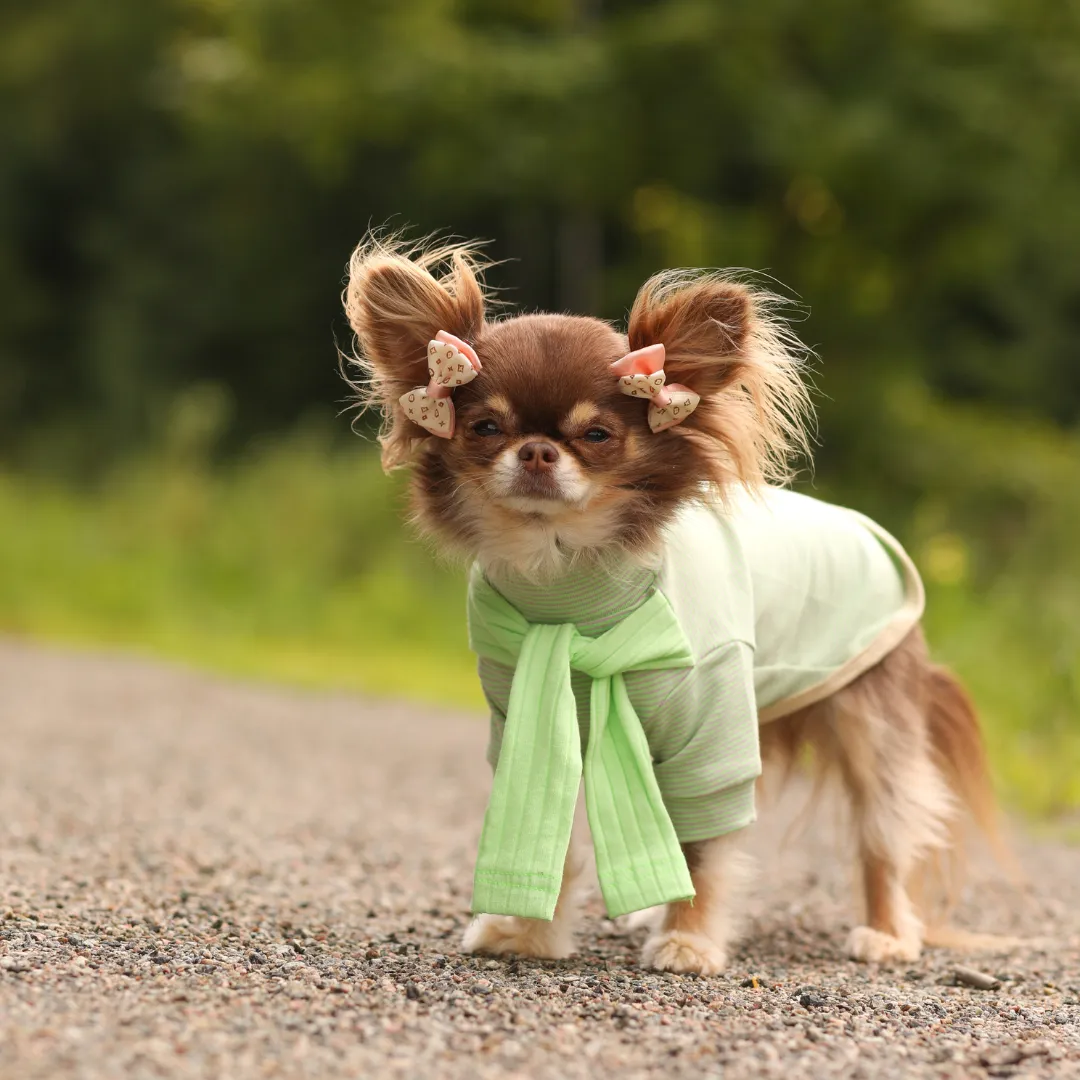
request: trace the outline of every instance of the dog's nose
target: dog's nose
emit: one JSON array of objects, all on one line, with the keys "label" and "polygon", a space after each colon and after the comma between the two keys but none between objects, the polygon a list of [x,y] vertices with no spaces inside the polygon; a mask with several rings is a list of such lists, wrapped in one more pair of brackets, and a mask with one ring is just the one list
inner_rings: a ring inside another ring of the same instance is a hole
[{"label": "dog's nose", "polygon": [[544,441],[531,441],[522,445],[518,452],[519,459],[523,464],[525,469],[531,472],[546,472],[553,468],[559,457],[559,451],[554,444]]}]

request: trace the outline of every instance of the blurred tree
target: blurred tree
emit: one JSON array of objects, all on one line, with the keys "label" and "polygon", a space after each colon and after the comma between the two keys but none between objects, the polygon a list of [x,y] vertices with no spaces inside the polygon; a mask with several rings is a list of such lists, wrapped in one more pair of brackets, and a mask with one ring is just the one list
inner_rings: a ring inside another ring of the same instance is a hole
[{"label": "blurred tree", "polygon": [[234,441],[341,399],[332,340],[347,338],[336,299],[348,250],[371,222],[493,237],[492,254],[510,259],[493,277],[521,305],[576,307],[618,318],[644,276],[665,265],[734,265],[766,270],[798,291],[814,313],[804,330],[824,356],[831,462],[840,463],[873,431],[889,381],[899,372],[923,379],[942,394],[1031,412],[1067,426],[1080,419],[1080,366],[1073,353],[1080,308],[1080,7],[1043,0],[832,0],[721,5],[708,0],[411,0],[196,0],[6,3],[0,9],[0,441],[5,453],[90,463],[145,440],[159,425],[164,403],[188,383],[216,380],[234,400]]}]

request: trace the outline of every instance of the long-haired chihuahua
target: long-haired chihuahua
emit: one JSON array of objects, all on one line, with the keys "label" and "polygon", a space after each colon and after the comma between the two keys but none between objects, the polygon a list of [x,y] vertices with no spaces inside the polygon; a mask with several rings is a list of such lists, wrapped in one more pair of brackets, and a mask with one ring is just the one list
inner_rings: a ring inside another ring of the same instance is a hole
[{"label": "long-haired chihuahua", "polygon": [[[711,974],[725,966],[744,859],[736,839],[754,817],[754,790],[763,764],[778,763],[782,777],[804,762],[839,781],[849,799],[866,913],[846,942],[850,956],[866,961],[914,960],[928,936],[922,885],[930,869],[954,863],[967,817],[993,835],[996,814],[977,715],[957,679],[929,660],[920,625],[923,595],[917,572],[897,542],[867,518],[784,489],[792,462],[806,453],[811,410],[802,371],[805,352],[780,317],[777,298],[721,273],[665,272],[643,284],[624,332],[597,318],[542,313],[492,318],[475,246],[412,247],[372,236],[352,256],[344,303],[359,345],[355,386],[383,412],[382,448],[385,467],[411,466],[414,519],[441,548],[471,561],[473,589],[516,612],[524,626],[571,623],[582,641],[596,640],[659,594],[690,657],[673,666],[632,664],[620,674],[632,720],[643,734],[651,774],[639,782],[662,799],[662,826],[677,838],[693,890],[656,908],[642,960],[657,969]],[[561,891],[550,918],[521,915],[515,907],[480,907],[463,944],[470,951],[562,958],[572,952],[582,858],[570,842],[559,856]],[[493,718],[489,759],[500,775],[512,725],[532,722],[513,701],[514,661],[481,649],[480,675]],[[590,753],[590,672],[575,669],[570,676],[584,752]]]}]

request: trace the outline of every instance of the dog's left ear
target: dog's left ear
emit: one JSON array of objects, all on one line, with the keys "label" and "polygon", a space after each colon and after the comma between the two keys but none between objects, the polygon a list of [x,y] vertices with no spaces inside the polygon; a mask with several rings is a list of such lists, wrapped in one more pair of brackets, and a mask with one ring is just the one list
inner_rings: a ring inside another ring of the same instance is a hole
[{"label": "dog's left ear", "polygon": [[664,367],[667,384],[680,383],[701,396],[700,404],[678,429],[706,451],[708,476],[719,488],[734,480],[752,489],[764,483],[786,481],[793,458],[809,457],[808,434],[814,415],[800,372],[805,351],[783,322],[768,309],[777,302],[742,285],[715,276],[689,277],[683,272],[658,274],[643,285],[631,310],[628,332],[630,350],[663,343],[666,355]]},{"label": "dog's left ear", "polygon": [[712,279],[691,281],[669,274],[661,274],[649,279],[639,291],[629,317],[628,334],[630,351],[661,343],[665,346],[666,358],[664,367],[668,383],[684,384],[704,398],[719,393],[740,377],[753,317],[753,306],[750,292],[740,284]]}]

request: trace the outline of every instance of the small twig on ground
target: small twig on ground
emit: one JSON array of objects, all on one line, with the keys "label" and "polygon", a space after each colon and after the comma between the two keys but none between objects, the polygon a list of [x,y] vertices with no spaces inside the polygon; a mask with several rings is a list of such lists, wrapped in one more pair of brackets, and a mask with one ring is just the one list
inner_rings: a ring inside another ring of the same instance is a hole
[{"label": "small twig on ground", "polygon": [[991,990],[1000,986],[1000,980],[993,976],[968,967],[958,965],[953,968],[953,976],[958,983],[982,990]]}]

